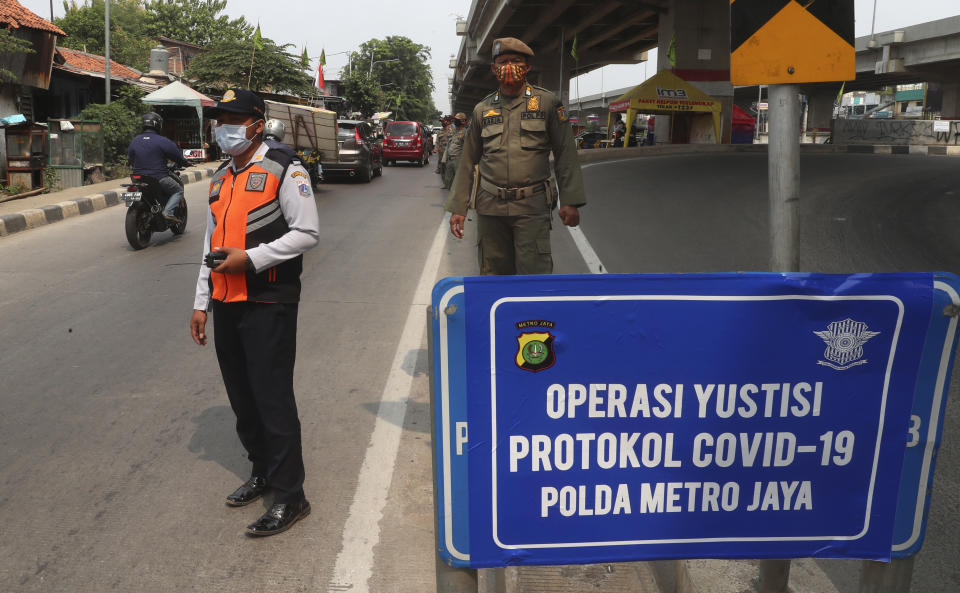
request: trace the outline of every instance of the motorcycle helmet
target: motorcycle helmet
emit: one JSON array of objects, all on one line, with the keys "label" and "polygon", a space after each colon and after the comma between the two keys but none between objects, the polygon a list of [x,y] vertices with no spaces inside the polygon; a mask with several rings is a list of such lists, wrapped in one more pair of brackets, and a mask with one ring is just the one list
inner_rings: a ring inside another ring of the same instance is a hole
[{"label": "motorcycle helmet", "polygon": [[273,139],[279,142],[282,142],[285,134],[285,125],[282,121],[275,119],[271,119],[266,122],[264,130],[264,139]]},{"label": "motorcycle helmet", "polygon": [[158,132],[163,128],[163,120],[161,116],[154,112],[147,112],[141,116],[141,125],[144,130],[151,129]]}]

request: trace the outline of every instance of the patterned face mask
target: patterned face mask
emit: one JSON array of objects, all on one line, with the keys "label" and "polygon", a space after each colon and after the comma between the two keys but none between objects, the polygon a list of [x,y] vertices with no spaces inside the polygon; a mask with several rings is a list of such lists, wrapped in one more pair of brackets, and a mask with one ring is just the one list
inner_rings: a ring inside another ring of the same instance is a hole
[{"label": "patterned face mask", "polygon": [[505,64],[497,67],[496,76],[499,83],[506,86],[515,86],[523,84],[530,69],[526,64]]}]

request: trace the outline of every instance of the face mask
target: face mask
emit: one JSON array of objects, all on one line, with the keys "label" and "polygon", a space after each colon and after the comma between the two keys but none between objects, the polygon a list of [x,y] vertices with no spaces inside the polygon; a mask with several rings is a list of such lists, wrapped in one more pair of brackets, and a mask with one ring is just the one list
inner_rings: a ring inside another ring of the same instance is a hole
[{"label": "face mask", "polygon": [[529,71],[529,66],[522,64],[505,64],[497,67],[496,76],[501,85],[508,86],[517,86],[523,84]]},{"label": "face mask", "polygon": [[249,127],[256,124],[255,122],[249,126],[221,124],[215,130],[215,134],[217,143],[225,153],[232,156],[236,156],[241,154],[250,147],[252,141],[246,137],[246,133]]}]

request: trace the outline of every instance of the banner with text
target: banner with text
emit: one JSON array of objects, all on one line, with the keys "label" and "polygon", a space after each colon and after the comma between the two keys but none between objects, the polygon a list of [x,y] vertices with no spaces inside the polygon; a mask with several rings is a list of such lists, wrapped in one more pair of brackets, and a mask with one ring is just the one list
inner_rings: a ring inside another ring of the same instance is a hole
[{"label": "banner with text", "polygon": [[900,478],[915,391],[933,311],[935,277],[931,274],[849,275],[716,274],[675,275],[493,277],[444,280],[434,289],[439,547],[450,563],[463,566],[584,563],[690,557],[759,558],[815,556],[890,559]]}]

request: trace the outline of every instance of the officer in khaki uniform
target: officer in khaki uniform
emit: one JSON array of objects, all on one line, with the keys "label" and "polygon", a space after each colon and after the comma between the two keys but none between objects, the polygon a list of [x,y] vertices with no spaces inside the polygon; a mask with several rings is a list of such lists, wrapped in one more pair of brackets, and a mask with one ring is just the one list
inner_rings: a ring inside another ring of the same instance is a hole
[{"label": "officer in khaki uniform", "polygon": [[[534,51],[515,37],[494,40],[492,71],[500,83],[500,89],[482,100],[473,110],[471,124],[466,132],[454,182],[444,209],[451,212],[450,224],[453,235],[462,239],[466,212],[471,205],[477,210],[480,270],[482,275],[549,274],[553,269],[550,241],[551,217],[559,193],[561,221],[568,226],[579,225],[579,207],[587,203],[572,130],[565,108],[553,93],[525,82]],[[479,169],[475,206],[470,204],[473,183],[472,171],[477,164]],[[558,188],[552,184],[549,157],[552,150]]]},{"label": "officer in khaki uniform", "polygon": [[438,155],[436,171],[435,172],[442,175],[444,170],[442,161],[449,138],[451,125],[450,118],[445,116],[446,117],[441,118],[442,129],[437,135],[437,145]]},{"label": "officer in khaki uniform", "polygon": [[462,153],[464,139],[466,134],[466,127],[467,118],[464,113],[460,112],[454,116],[454,124],[450,129],[448,140],[443,159],[444,167],[443,179],[444,183],[444,189],[450,189],[454,180],[460,157]]}]

